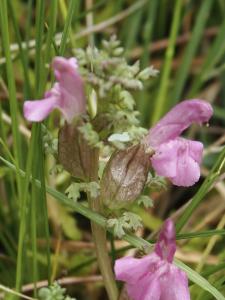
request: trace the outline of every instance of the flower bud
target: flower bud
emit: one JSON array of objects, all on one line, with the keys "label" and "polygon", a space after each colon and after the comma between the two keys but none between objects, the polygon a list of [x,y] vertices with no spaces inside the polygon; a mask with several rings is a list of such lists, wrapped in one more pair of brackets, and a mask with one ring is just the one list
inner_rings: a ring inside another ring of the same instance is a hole
[{"label": "flower bud", "polygon": [[150,166],[150,154],[146,152],[145,145],[139,144],[130,147],[124,150],[120,150],[115,152],[110,159],[105,168],[101,182],[101,198],[104,205],[111,209],[119,209],[126,206],[134,201],[141,193],[145,185],[147,178],[148,173]]},{"label": "flower bud", "polygon": [[84,180],[84,181],[88,180],[92,177],[93,163],[97,160],[93,158],[98,155],[98,149],[90,146],[87,141],[83,136],[83,135],[78,128],[82,125],[80,121],[76,124],[66,124],[60,129],[59,134],[58,151],[58,155],[59,161],[68,172],[73,176]]}]

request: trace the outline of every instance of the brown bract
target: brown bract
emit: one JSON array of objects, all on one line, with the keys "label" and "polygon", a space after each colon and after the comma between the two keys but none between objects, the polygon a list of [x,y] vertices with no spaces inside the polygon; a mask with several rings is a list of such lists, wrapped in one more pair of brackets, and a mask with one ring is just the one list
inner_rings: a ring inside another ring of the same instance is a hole
[{"label": "brown bract", "polygon": [[97,160],[93,158],[98,156],[98,149],[91,147],[88,143],[84,138],[82,133],[79,130],[79,128],[82,124],[79,122],[75,124],[70,124],[66,123],[59,131],[59,136],[58,155],[59,161],[68,172],[73,176],[81,179],[85,181],[89,181],[92,176],[93,164]]},{"label": "brown bract", "polygon": [[108,163],[105,168],[101,182],[101,198],[105,206],[111,209],[118,209],[126,206],[134,201],[141,193],[145,185],[147,179],[148,173],[150,166],[150,154],[146,152],[145,145],[139,144],[130,147],[124,150],[119,150],[114,153],[111,157]]}]

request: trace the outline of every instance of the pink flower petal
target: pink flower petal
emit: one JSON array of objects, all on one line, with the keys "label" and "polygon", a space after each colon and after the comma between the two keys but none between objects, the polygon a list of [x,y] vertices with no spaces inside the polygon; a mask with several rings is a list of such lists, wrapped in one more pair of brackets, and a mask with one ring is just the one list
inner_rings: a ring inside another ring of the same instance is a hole
[{"label": "pink flower petal", "polygon": [[62,73],[73,74],[77,71],[78,65],[76,58],[71,58],[67,59],[63,57],[56,56],[53,60],[52,62],[52,66],[54,70],[55,78],[56,76],[57,81],[61,81],[60,80],[62,76]]},{"label": "pink flower petal", "polygon": [[200,177],[200,170],[199,163],[201,160],[203,147],[201,143],[180,138],[176,139],[163,144],[157,148],[155,155],[151,159],[153,167],[158,175],[167,177],[171,180],[174,185],[187,187],[192,185],[198,181]]},{"label": "pink flower petal", "polygon": [[25,118],[30,121],[35,122],[39,122],[44,120],[51,112],[53,110],[58,106],[59,102],[59,98],[55,97],[50,97],[42,100],[32,101],[26,101],[24,104],[23,110]]},{"label": "pink flower petal", "polygon": [[170,179],[173,184],[179,186],[188,187],[193,185],[199,180],[200,176],[200,168],[198,164],[191,158],[189,156],[183,155],[183,157],[179,160],[177,166],[177,173],[176,177]]},{"label": "pink flower petal", "polygon": [[36,101],[26,101],[24,104],[24,115],[28,120],[37,122],[41,121],[46,118],[51,111],[55,108],[58,108],[63,114],[66,120],[70,123],[76,115],[80,114],[85,113],[86,109],[86,101],[84,91],[84,86],[83,81],[77,70],[78,67],[76,59],[74,58],[67,59],[62,57],[56,57],[53,61],[53,65],[55,73],[56,78],[58,82],[54,84],[53,88],[49,91],[45,93],[45,99]]},{"label": "pink flower petal", "polygon": [[159,238],[156,244],[155,249],[155,253],[159,255],[160,258],[167,261],[171,263],[173,260],[174,255],[176,250],[176,238],[175,240],[176,234],[174,224],[172,220],[171,219],[167,219],[164,224],[160,232]]},{"label": "pink flower petal", "polygon": [[181,133],[193,123],[200,123],[207,122],[210,118],[212,116],[213,110],[210,104],[205,101],[197,99],[189,100],[183,101],[170,110],[154,127],[150,129],[148,134],[146,138],[146,142],[151,146],[154,147],[173,139],[177,138]]},{"label": "pink flower petal", "polygon": [[203,145],[202,143],[197,141],[193,141],[189,140],[189,146],[190,144],[189,150],[190,156],[199,164],[201,163],[203,154]]},{"label": "pink flower petal", "polygon": [[62,98],[61,96],[61,108],[65,117],[70,123],[75,115],[85,113],[86,109],[86,103],[84,91],[83,81],[78,72],[77,71],[77,65],[75,59],[69,59],[69,60],[60,57],[56,57],[53,61],[53,66],[55,70],[55,74],[60,86]]},{"label": "pink flower petal", "polygon": [[152,166],[158,175],[163,176],[170,178],[175,177],[177,173],[177,142],[172,140],[159,146],[156,150],[155,154],[151,157]]},{"label": "pink flower petal", "polygon": [[150,274],[147,276],[139,280],[139,281],[132,285],[130,284],[126,286],[129,297],[133,300],[158,300],[162,299],[160,297],[161,293],[159,280],[158,276],[154,276],[157,274],[153,273],[155,274]]},{"label": "pink flower petal", "polygon": [[161,295],[160,300],[190,300],[190,293],[188,287],[188,281],[187,276],[183,271],[179,269],[175,266],[171,264],[167,273],[160,277],[160,285]]},{"label": "pink flower petal", "polygon": [[[131,257],[126,257],[116,260],[114,268],[115,273],[117,281],[118,280],[125,281],[125,282],[133,284],[140,278],[144,276],[148,273],[150,269],[150,265],[151,265],[159,261],[159,257],[153,253],[140,259],[135,258]],[[135,272],[132,271],[135,270]]]}]

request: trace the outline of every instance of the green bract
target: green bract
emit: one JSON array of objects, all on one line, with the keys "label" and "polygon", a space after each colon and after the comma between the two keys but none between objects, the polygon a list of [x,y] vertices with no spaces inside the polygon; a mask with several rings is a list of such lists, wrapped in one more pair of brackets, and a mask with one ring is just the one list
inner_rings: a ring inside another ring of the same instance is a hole
[{"label": "green bract", "polygon": [[52,286],[42,288],[39,290],[38,295],[40,300],[76,300],[75,298],[71,298],[71,297],[65,295],[66,289],[61,287],[57,282],[56,282],[51,285]]}]

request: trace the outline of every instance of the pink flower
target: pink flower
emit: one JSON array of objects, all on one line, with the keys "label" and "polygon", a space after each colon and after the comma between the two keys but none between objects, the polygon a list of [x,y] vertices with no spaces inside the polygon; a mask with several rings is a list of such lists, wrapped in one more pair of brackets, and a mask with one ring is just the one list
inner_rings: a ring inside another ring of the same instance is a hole
[{"label": "pink flower", "polygon": [[33,101],[26,101],[24,104],[24,115],[26,119],[30,121],[37,122],[44,120],[50,113],[53,109],[57,108],[61,111],[67,121],[70,123],[75,116],[80,114],[85,113],[85,108],[86,102],[85,98],[83,81],[77,70],[77,62],[75,58],[71,58],[67,59],[62,57],[55,57],[53,61],[52,65],[54,69],[54,73],[57,81],[52,88],[52,89],[45,93],[45,98],[41,100]]},{"label": "pink flower", "polygon": [[203,149],[203,145],[201,142],[189,140],[179,137],[181,133],[193,123],[200,123],[207,122],[212,115],[213,111],[210,104],[202,100],[195,99],[193,100],[187,100],[182,102],[177,105],[170,111],[152,128],[150,130],[144,141],[147,145],[154,148],[155,152],[151,159],[152,165],[158,175],[168,177],[174,185],[181,186],[191,186],[200,179],[200,169],[199,165],[201,162]]},{"label": "pink flower", "polygon": [[126,282],[129,297],[133,300],[190,300],[190,294],[188,288],[188,282],[187,275],[181,270],[172,264],[174,254],[176,250],[175,237],[175,231],[173,222],[169,218],[165,222],[155,247],[154,252],[144,257],[139,259],[131,257],[126,257],[116,260],[115,267],[116,279]]}]

